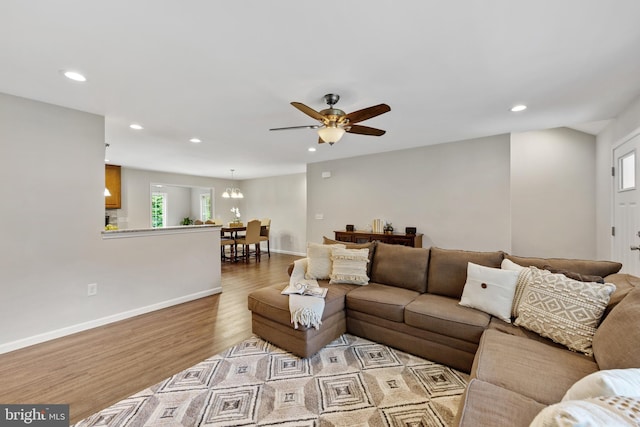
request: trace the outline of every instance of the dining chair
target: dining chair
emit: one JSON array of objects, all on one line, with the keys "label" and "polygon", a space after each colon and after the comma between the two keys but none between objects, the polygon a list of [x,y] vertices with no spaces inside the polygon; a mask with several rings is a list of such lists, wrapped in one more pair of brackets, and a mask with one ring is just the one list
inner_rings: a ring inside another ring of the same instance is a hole
[{"label": "dining chair", "polygon": [[[235,261],[235,254],[236,240],[232,238],[221,236],[220,241],[221,256],[221,260],[225,261],[226,260],[231,261]],[[230,246],[230,253],[229,257],[226,256],[226,246]]]},{"label": "dining chair", "polygon": [[269,236],[270,230],[271,219],[267,218],[263,218],[261,221],[260,240],[262,241],[266,241],[267,243],[267,247],[268,257],[270,257],[270,240]]},{"label": "dining chair", "polygon": [[260,244],[261,240],[260,238],[261,220],[253,220],[248,222],[246,229],[246,233],[244,236],[240,237],[235,240],[236,244],[242,245],[242,257],[245,262],[249,262],[250,257],[251,253],[250,249],[250,245],[255,245],[255,253],[256,261],[260,263]]}]

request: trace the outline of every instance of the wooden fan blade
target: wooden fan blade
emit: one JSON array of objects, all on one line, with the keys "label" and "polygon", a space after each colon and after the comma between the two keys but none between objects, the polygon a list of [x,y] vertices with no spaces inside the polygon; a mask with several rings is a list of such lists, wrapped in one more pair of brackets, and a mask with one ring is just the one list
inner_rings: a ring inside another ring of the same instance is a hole
[{"label": "wooden fan blade", "polygon": [[383,136],[386,132],[385,130],[359,125],[349,125],[351,126],[345,131],[349,133],[376,136]]},{"label": "wooden fan blade", "polygon": [[301,103],[297,102],[291,102],[291,105],[298,109],[309,116],[313,118],[322,122],[323,122],[327,119],[323,115],[311,108]]},{"label": "wooden fan blade", "polygon": [[319,125],[308,125],[306,126],[300,126],[286,127],[274,128],[268,129],[271,131],[285,130],[294,129],[317,129],[321,126]]},{"label": "wooden fan blade", "polygon": [[386,104],[381,104],[374,106],[370,107],[347,114],[344,118],[349,120],[349,123],[357,123],[374,117],[385,113],[391,111],[390,107]]}]

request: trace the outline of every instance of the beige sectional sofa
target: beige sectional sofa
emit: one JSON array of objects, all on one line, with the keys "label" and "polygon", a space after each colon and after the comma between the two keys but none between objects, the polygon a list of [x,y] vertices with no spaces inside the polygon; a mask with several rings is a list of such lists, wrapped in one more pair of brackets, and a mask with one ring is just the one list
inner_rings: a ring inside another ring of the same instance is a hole
[{"label": "beige sectional sofa", "polygon": [[[248,306],[252,313],[253,332],[269,341],[302,357],[308,357],[345,332],[372,340],[469,373],[471,379],[462,401],[457,422],[463,426],[509,426],[528,425],[544,407],[560,401],[567,390],[578,380],[600,369],[640,367],[640,288],[640,278],[618,273],[622,265],[616,262],[561,259],[523,258],[500,252],[476,252],[435,248],[425,249],[375,243],[350,246],[359,248],[368,247],[372,255],[368,268],[369,284],[365,286],[318,282],[329,289],[325,299],[325,308],[320,329],[291,326],[287,296],[279,294],[286,284],[282,283],[258,290],[249,295]],[[505,258],[519,265],[567,270],[584,275],[602,276],[607,283],[614,283],[616,287],[593,341],[593,357],[578,353],[528,330],[503,321],[482,311],[459,305],[467,277],[468,262],[498,269]]]}]

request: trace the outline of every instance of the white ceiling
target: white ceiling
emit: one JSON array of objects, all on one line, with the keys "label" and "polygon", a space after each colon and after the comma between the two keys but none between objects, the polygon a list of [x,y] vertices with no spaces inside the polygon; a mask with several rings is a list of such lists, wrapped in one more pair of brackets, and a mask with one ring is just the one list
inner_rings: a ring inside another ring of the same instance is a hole
[{"label": "white ceiling", "polygon": [[[174,0],[1,0],[0,5],[0,92],[26,97],[105,116],[110,161],[125,166],[207,176],[228,178],[232,167],[240,179],[304,172],[307,163],[516,131],[578,125],[613,118],[640,93],[640,0],[488,0],[410,1],[352,0],[347,2]],[[322,95],[332,92],[342,95],[337,107],[349,112],[383,102],[391,105],[392,111],[361,124],[388,130],[382,138],[347,134],[337,145],[319,145],[313,129],[269,132],[268,128],[316,123],[289,104],[297,100],[317,110],[324,108]],[[89,78],[85,84],[71,82],[60,74],[65,68],[81,71]],[[519,102],[530,106],[525,112],[511,113],[508,109]],[[136,132],[127,126],[134,121],[146,128]],[[201,145],[187,142],[192,137],[202,138]],[[315,154],[306,150],[317,145]]]}]

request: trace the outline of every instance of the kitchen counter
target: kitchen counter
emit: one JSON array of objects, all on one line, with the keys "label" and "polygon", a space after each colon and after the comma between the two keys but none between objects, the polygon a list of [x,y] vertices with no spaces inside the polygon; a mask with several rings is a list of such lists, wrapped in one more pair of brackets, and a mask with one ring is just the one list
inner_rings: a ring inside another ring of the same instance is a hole
[{"label": "kitchen counter", "polygon": [[105,239],[142,237],[154,236],[172,234],[198,233],[201,232],[211,232],[222,227],[221,225],[205,224],[203,225],[175,226],[160,228],[143,228],[129,229],[107,230],[102,231],[102,238]]}]

